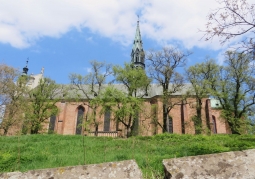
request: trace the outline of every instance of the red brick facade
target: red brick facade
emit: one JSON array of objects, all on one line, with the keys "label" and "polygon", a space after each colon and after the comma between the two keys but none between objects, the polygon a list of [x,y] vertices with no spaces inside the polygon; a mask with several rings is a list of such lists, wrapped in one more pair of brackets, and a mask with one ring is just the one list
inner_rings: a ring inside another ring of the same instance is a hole
[{"label": "red brick facade", "polygon": [[[86,103],[72,102],[60,102],[56,104],[60,110],[59,114],[56,117],[54,127],[54,132],[58,134],[71,135],[76,134],[77,124],[78,108],[82,107],[84,112],[82,121],[83,125],[88,118],[87,114],[91,114],[91,109],[89,109]],[[195,99],[189,98],[186,103],[175,105],[173,109],[169,112],[169,118],[172,118],[172,127],[171,132],[179,134],[194,134],[195,130],[194,123],[191,118],[196,114],[195,103]],[[156,120],[162,125],[163,121],[162,114],[162,102],[158,99],[154,99],[153,102],[149,100],[145,101],[143,111],[139,114],[138,135],[150,135],[162,133],[162,129],[160,125],[156,125],[155,120]],[[211,108],[210,99],[203,99],[202,104],[203,133],[230,133],[230,132],[225,121],[220,118],[220,110]],[[119,128],[119,135],[125,136],[126,132],[124,125],[119,122],[117,127],[116,121],[110,119],[110,124],[109,131],[105,131],[105,125],[107,125],[104,120],[105,116],[103,115],[97,115],[96,120],[99,124],[98,132],[101,132],[100,135],[107,135],[103,133],[116,131],[116,133]],[[80,125],[83,129],[81,133],[87,134],[91,132],[95,131],[95,128],[93,124],[87,124],[87,129],[85,130],[84,126]],[[48,128],[48,124],[44,127]],[[154,105],[154,108],[151,106]]]}]

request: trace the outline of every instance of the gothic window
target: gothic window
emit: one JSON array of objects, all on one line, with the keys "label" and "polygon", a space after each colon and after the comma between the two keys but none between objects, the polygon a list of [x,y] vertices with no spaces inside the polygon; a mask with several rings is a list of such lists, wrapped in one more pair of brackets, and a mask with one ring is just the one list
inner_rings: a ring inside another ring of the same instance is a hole
[{"label": "gothic window", "polygon": [[217,134],[217,132],[216,119],[214,115],[212,116],[213,128],[213,133],[216,134]]},{"label": "gothic window", "polygon": [[173,133],[173,120],[171,116],[168,116],[168,131],[169,133]]},{"label": "gothic window", "polygon": [[53,133],[55,128],[55,126],[56,116],[51,116],[50,119],[48,131],[48,133]]},{"label": "gothic window", "polygon": [[105,112],[104,119],[104,131],[110,131],[110,114],[111,116],[110,110],[108,110]]},{"label": "gothic window", "polygon": [[76,129],[76,134],[81,134],[82,130],[82,124],[84,112],[85,111],[83,107],[81,106],[79,106],[78,109],[77,114]]},{"label": "gothic window", "polygon": [[184,117],[185,112],[183,111],[185,111],[185,107],[183,102],[182,100],[181,107],[181,120],[182,134],[185,134],[185,115]]},{"label": "gothic window", "polygon": [[155,104],[152,103],[152,100],[151,103],[151,104],[155,106],[152,107],[152,114],[153,114],[152,118],[152,122],[151,122],[153,126],[152,125],[153,129],[153,133],[154,135],[157,134],[157,124],[158,126],[157,121],[157,109],[155,105]]}]

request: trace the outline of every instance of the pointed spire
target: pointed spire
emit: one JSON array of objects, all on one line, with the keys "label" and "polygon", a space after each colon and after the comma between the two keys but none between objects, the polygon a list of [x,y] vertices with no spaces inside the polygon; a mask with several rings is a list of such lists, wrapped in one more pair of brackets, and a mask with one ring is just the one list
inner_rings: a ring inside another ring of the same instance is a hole
[{"label": "pointed spire", "polygon": [[136,32],[133,44],[131,55],[131,61],[134,65],[136,67],[141,66],[139,67],[145,68],[144,59],[144,53],[142,43],[143,45],[140,31],[139,20],[139,15],[138,18]]}]

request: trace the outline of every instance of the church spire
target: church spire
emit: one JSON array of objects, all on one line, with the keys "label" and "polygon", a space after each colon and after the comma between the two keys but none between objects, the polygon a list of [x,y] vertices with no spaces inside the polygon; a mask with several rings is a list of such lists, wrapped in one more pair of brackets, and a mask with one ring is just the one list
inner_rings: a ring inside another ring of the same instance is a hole
[{"label": "church spire", "polygon": [[131,63],[136,67],[140,67],[144,69],[145,68],[144,59],[145,57],[142,44],[143,44],[142,41],[140,30],[139,24],[139,20],[138,18],[136,31],[135,38],[133,44],[131,55]]}]

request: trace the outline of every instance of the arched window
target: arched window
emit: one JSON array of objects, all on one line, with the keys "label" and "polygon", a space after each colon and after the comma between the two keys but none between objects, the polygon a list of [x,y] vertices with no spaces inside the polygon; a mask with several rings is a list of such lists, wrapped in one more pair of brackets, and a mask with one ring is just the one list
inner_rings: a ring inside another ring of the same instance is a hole
[{"label": "arched window", "polygon": [[168,131],[169,133],[173,133],[173,120],[171,116],[168,116]]},{"label": "arched window", "polygon": [[49,134],[54,132],[55,128],[55,126],[56,116],[51,116],[50,119],[48,131]]},{"label": "arched window", "polygon": [[214,115],[212,117],[213,129],[213,133],[216,134],[217,134],[217,132],[216,119]]},{"label": "arched window", "polygon": [[111,113],[110,110],[106,110],[108,111],[105,111],[104,120],[104,131],[110,131],[110,117]]},{"label": "arched window", "polygon": [[139,60],[139,57],[137,53],[136,55],[135,59],[136,57],[136,62],[140,61]]},{"label": "arched window", "polygon": [[83,117],[85,109],[81,106],[79,106],[77,111],[77,115],[76,128],[76,134],[81,134],[82,130],[82,125]]}]

